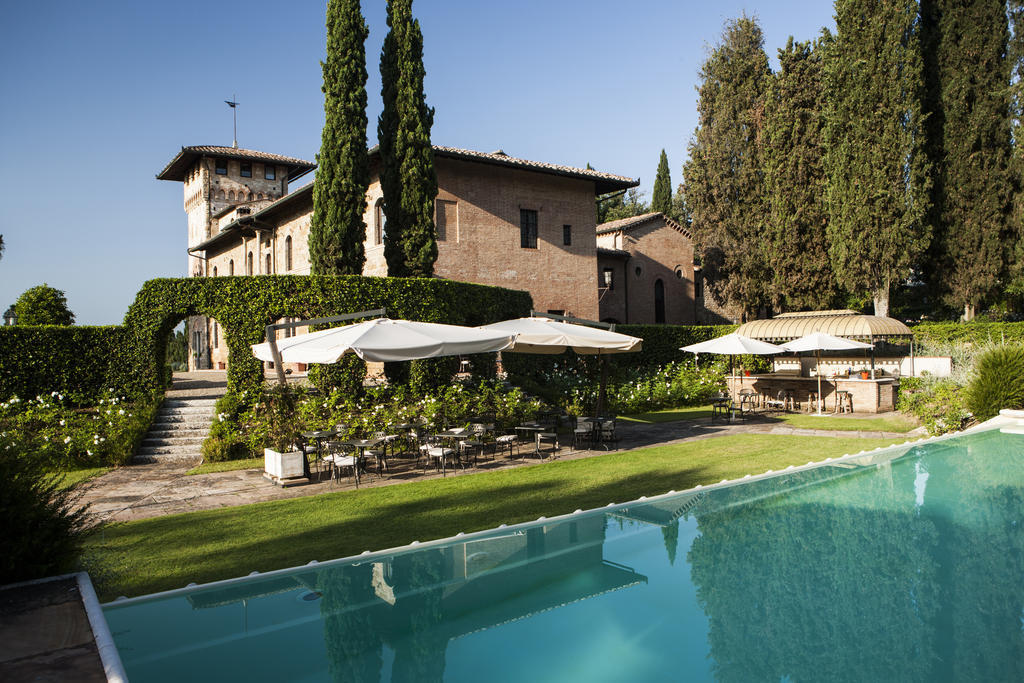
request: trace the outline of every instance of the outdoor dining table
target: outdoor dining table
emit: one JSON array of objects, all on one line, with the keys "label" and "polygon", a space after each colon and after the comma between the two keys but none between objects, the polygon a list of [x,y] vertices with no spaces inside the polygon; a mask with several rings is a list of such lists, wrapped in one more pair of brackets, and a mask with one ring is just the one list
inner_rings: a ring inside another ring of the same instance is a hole
[{"label": "outdoor dining table", "polygon": [[[365,450],[376,446],[385,441],[385,437],[376,437],[368,439],[354,439],[344,440],[336,442],[340,445],[354,447],[356,450],[356,464],[354,468],[354,473],[357,489],[360,482],[360,468],[362,463],[365,458]],[[382,472],[379,457],[377,460],[378,476],[381,476]]]}]

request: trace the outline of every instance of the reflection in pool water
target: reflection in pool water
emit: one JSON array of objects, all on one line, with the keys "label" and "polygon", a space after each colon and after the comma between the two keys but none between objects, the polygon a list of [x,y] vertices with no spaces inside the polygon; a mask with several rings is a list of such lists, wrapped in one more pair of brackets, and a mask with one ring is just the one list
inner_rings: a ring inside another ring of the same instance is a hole
[{"label": "reflection in pool water", "polygon": [[549,523],[503,529],[441,545],[301,569],[106,606],[105,612],[132,681],[199,679],[366,681],[508,680],[929,681],[1024,681],[1024,438],[987,432],[914,448],[894,460],[891,452],[746,484],[576,515]]}]

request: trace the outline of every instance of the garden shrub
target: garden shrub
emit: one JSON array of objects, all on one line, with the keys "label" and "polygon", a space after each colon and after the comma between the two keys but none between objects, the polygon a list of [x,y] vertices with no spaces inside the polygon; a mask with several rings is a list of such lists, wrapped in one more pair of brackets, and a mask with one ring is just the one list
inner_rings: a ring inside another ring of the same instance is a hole
[{"label": "garden shrub", "polygon": [[78,506],[77,487],[64,488],[61,477],[52,475],[45,457],[11,433],[0,432],[0,508],[3,512],[3,541],[0,547],[0,585],[64,573],[74,569],[79,556],[84,537],[90,529],[86,511]]},{"label": "garden shrub", "polygon": [[896,407],[899,411],[915,416],[925,427],[931,436],[962,430],[971,421],[971,413],[966,407],[964,390],[962,385],[949,378],[921,377],[902,377],[900,383]]},{"label": "garden shrub", "polygon": [[339,390],[355,395],[361,394],[367,372],[366,362],[354,354],[344,354],[335,364],[313,364],[308,371],[308,379],[310,383],[324,393]]},{"label": "garden shrub", "polygon": [[1024,345],[1007,345],[992,348],[981,354],[977,361],[973,377],[966,390],[966,405],[975,418],[982,421],[992,418],[1003,408],[1017,409],[1024,408]]},{"label": "garden shrub", "polygon": [[459,356],[448,356],[444,357],[417,360],[410,362],[409,375],[409,387],[416,394],[421,395],[432,394],[450,385],[459,367]]},{"label": "garden shrub", "polygon": [[125,464],[140,444],[151,424],[160,403],[160,397],[138,397],[133,400],[126,397],[107,394],[105,398],[100,398],[97,406],[86,408],[75,407],[67,397],[55,391],[24,400],[16,396],[0,403],[0,430],[35,453],[54,471],[85,466],[115,466]]}]

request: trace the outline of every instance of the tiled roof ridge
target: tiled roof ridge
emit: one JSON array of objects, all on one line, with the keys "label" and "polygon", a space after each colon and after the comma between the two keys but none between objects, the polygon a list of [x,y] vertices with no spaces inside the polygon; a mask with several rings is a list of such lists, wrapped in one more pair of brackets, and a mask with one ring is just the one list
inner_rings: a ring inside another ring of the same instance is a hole
[{"label": "tiled roof ridge", "polygon": [[190,146],[183,146],[182,151],[187,152],[210,153],[252,157],[257,158],[268,159],[285,163],[308,166],[315,166],[315,163],[301,159],[278,154],[242,148],[238,148],[229,146],[207,145],[194,145]]},{"label": "tiled roof ridge", "polygon": [[484,160],[515,166],[575,174],[600,179],[624,182],[635,182],[635,179],[625,176],[603,172],[592,169],[588,169],[528,160],[511,156],[504,153],[488,153],[459,148],[433,145],[433,150],[459,156]]},{"label": "tiled roof ridge", "polygon": [[616,220],[600,224],[596,226],[596,233],[601,234],[632,229],[657,218],[662,217],[667,225],[692,240],[693,238],[692,234],[688,228],[671,218],[665,215],[661,212],[648,212],[648,213]]}]

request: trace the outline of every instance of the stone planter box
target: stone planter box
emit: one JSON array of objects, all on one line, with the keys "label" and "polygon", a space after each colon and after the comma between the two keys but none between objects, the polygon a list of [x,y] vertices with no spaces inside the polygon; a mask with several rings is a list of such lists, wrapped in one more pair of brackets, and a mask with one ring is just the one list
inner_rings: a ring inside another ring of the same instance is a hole
[{"label": "stone planter box", "polygon": [[265,451],[265,475],[276,483],[280,483],[284,480],[304,478],[304,455],[300,450],[282,453],[268,448]]}]

